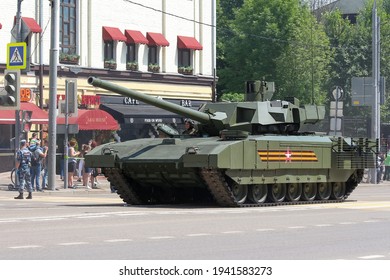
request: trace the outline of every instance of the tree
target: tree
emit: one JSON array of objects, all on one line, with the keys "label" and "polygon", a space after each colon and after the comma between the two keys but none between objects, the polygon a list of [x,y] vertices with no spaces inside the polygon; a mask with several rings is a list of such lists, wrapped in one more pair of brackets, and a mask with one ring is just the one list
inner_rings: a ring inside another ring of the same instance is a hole
[{"label": "tree", "polygon": [[[277,97],[282,97],[293,94],[297,97],[304,97],[308,100],[305,95],[308,81],[313,81],[307,77],[311,69],[326,69],[327,41],[321,28],[315,23],[314,18],[311,14],[307,5],[303,5],[297,0],[246,0],[240,8],[235,10],[235,16],[229,23],[229,29],[232,35],[224,37],[224,67],[218,69],[220,89],[224,92],[244,92],[244,81],[264,79],[276,82]],[[323,80],[322,76],[321,79],[315,81],[316,96],[319,96],[319,90]],[[318,43],[321,47],[321,52],[313,49]],[[307,54],[312,55],[308,61]],[[324,98],[317,98],[318,102]],[[327,76],[322,73],[318,75]]]},{"label": "tree", "polygon": [[290,96],[295,96],[305,103],[309,103],[324,104],[327,94],[326,83],[329,78],[329,62],[331,54],[329,45],[329,41],[321,25],[317,23],[315,19],[310,13],[309,9],[302,9],[301,16],[297,22],[296,26],[293,30],[287,47],[277,60],[277,74],[279,86],[278,95],[281,99]]},{"label": "tree", "polygon": [[[216,59],[218,71],[217,74],[219,75],[219,70],[226,68],[227,63],[226,61],[225,50],[227,46],[226,42],[228,42],[233,33],[230,26],[231,21],[235,18],[235,11],[241,7],[244,0],[217,0],[217,45],[216,43],[217,54]],[[224,92],[223,85],[221,88],[221,83],[217,83],[217,92]]]}]

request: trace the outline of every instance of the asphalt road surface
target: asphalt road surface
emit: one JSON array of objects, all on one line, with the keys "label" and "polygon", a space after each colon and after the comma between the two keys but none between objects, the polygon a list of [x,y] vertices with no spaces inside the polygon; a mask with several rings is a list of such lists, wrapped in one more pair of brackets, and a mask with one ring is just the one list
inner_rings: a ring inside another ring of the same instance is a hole
[{"label": "asphalt road surface", "polygon": [[110,193],[109,189],[90,191],[83,190],[73,191],[69,190],[40,193],[35,193],[32,200],[13,200],[16,192],[0,190],[0,260],[7,260],[192,260],[252,260],[256,259],[273,260],[390,260],[390,183],[376,185],[362,184],[352,194],[346,203],[249,208],[220,208],[207,205],[179,205],[137,207],[124,205],[118,196]]}]

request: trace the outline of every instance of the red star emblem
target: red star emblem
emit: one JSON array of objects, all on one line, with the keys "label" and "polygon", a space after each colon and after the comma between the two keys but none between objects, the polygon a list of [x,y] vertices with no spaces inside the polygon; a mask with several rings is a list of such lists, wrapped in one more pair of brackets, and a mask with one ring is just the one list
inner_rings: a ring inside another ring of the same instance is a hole
[{"label": "red star emblem", "polygon": [[291,159],[292,155],[288,146],[286,153],[285,152],[286,159],[285,157],[285,162],[291,162]]}]

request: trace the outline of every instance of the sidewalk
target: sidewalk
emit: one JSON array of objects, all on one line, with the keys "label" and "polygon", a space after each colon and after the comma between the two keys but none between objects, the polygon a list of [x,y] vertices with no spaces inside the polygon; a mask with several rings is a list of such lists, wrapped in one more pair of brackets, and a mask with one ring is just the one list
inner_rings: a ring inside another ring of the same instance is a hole
[{"label": "sidewalk", "polygon": [[[74,182],[78,188],[74,189],[68,188],[66,190],[64,187],[64,181],[60,179],[60,175],[56,175],[55,181],[55,185],[54,190],[44,190],[44,192],[40,192],[41,195],[46,193],[50,194],[57,193],[63,193],[84,194],[87,192],[95,193],[98,192],[106,192],[110,193],[111,192],[110,188],[110,184],[104,176],[98,176],[98,183],[94,189],[89,189],[84,186],[82,186],[82,182],[77,182],[77,178]],[[9,191],[9,186],[12,182],[10,176],[11,172],[4,172],[0,174],[0,191]],[[15,192],[18,190],[12,190]]]}]

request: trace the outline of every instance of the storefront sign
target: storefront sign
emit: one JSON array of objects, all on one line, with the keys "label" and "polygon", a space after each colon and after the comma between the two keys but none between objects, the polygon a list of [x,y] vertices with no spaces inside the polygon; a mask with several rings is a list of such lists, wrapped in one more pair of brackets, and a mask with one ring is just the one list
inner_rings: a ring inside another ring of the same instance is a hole
[{"label": "storefront sign", "polygon": [[81,100],[81,105],[86,105],[88,107],[90,105],[100,105],[100,96],[94,96],[86,95],[82,95]]},{"label": "storefront sign", "polygon": [[[81,105],[85,105],[86,107],[93,106],[97,106],[101,104],[100,97],[101,96],[83,95],[82,95],[80,101],[80,96],[78,96],[78,101]],[[57,95],[57,102],[58,104],[58,100],[65,100],[65,95]]]},{"label": "storefront sign", "polygon": [[163,119],[157,118],[150,118],[146,119],[145,117],[144,122],[147,123],[162,123],[163,121]]},{"label": "storefront sign", "polygon": [[101,123],[102,124],[106,124],[107,122],[107,117],[89,117],[87,118],[86,119],[86,124],[97,124]]},{"label": "storefront sign", "polygon": [[20,91],[20,101],[23,102],[28,102],[32,100],[33,95],[33,91],[29,88],[21,88]]},{"label": "storefront sign", "polygon": [[191,102],[191,100],[181,100],[180,103],[181,106],[186,107],[192,107]]},{"label": "storefront sign", "polygon": [[123,100],[123,104],[130,105],[139,105],[139,101],[135,99],[128,97],[124,97]]}]

